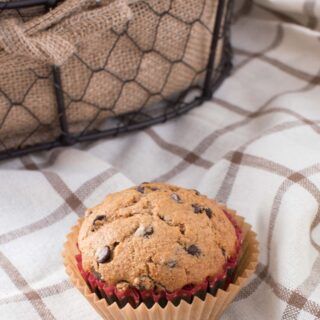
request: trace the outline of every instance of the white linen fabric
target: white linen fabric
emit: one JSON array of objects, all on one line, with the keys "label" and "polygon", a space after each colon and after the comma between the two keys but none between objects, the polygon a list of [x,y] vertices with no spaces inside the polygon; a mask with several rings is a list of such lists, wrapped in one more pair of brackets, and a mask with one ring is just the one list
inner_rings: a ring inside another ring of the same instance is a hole
[{"label": "white linen fabric", "polygon": [[240,2],[236,1],[236,21],[233,27],[232,41],[235,53],[233,73],[223,84],[211,101],[179,118],[130,135],[84,144],[71,148],[62,148],[0,163],[0,319],[71,319],[99,319],[98,315],[77,290],[70,283],[64,269],[61,253],[66,234],[87,208],[99,202],[106,194],[145,181],[163,181],[197,189],[237,210],[256,230],[261,247],[261,254],[257,271],[223,316],[222,320],[273,319],[320,319],[320,313],[320,106],[320,50],[319,31],[320,1],[300,0],[265,0]]}]

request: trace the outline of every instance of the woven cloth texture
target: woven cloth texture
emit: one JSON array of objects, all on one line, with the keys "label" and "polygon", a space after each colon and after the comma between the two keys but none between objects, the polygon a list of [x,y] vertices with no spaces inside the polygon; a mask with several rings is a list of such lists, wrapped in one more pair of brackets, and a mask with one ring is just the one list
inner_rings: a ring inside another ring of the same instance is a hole
[{"label": "woven cloth texture", "polygon": [[[0,11],[0,151],[54,140],[60,135],[51,64],[60,65],[67,120],[72,134],[79,134],[98,128],[106,118],[152,106],[164,100],[171,99],[191,86],[200,84],[204,77],[210,51],[210,46],[217,9],[218,0],[113,0],[102,0],[98,6],[93,0],[65,0],[50,12],[44,14],[43,9],[7,10]],[[222,38],[217,51],[216,65],[219,64],[222,50]]]},{"label": "woven cloth texture", "polygon": [[319,35],[320,9],[318,1],[293,1],[276,0],[264,3],[273,3],[273,11],[250,1],[238,2],[232,40],[235,52],[233,73],[224,83],[213,100],[179,118],[133,134],[68,148],[62,148],[0,163],[0,318],[8,320],[63,319],[99,319],[98,315],[69,281],[64,269],[61,254],[66,235],[86,209],[101,201],[106,194],[145,181],[165,181],[197,189],[237,210],[253,227],[258,234],[261,250],[257,271],[223,316],[221,320],[276,319],[316,320],[320,318],[320,198],[319,194],[320,182],[320,50]]}]

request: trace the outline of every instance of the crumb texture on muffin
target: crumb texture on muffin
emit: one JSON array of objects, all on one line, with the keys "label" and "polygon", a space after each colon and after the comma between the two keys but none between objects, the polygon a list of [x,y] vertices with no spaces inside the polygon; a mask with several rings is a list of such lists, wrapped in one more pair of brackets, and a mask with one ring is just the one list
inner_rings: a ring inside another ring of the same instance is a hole
[{"label": "crumb texture on muffin", "polygon": [[136,187],[108,195],[102,203],[91,209],[87,210],[86,215],[79,234],[78,243],[82,258],[84,270],[94,273],[96,277],[106,282],[107,285],[115,285],[119,290],[134,286],[140,290],[166,290],[170,292],[180,289],[189,284],[200,284],[208,277],[213,277],[221,273],[227,259],[236,253],[237,238],[235,229],[217,202],[202,195],[197,191],[160,183],[144,183]]}]

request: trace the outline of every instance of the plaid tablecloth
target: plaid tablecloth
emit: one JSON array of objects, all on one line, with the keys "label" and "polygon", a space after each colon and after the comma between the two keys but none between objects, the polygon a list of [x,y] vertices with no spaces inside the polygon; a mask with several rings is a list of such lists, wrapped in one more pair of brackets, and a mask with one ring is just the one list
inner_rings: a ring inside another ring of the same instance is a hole
[{"label": "plaid tablecloth", "polygon": [[6,162],[0,163],[0,319],[75,319],[99,319],[98,315],[70,283],[64,270],[61,254],[65,236],[87,208],[98,202],[108,193],[145,181],[165,181],[198,189],[235,209],[249,221],[257,232],[262,251],[258,268],[254,276],[226,312],[222,319],[242,320],[253,319],[320,319],[320,191],[320,47],[319,34],[320,0],[260,0],[254,6],[251,0],[244,3],[237,1],[237,21],[233,28],[233,45],[235,49],[235,67],[232,75],[221,87],[212,101],[176,120],[133,134],[67,149],[59,149]]}]

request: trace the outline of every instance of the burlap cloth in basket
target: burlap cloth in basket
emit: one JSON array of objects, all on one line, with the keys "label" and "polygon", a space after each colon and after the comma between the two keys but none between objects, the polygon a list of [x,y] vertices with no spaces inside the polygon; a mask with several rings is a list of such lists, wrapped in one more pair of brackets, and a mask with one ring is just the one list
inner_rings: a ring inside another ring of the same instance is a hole
[{"label": "burlap cloth in basket", "polygon": [[[92,0],[64,0],[55,8],[46,14],[43,8],[35,8],[20,10],[5,10],[0,12],[0,150],[51,140],[60,135],[51,64],[60,65],[67,119],[72,133],[79,133],[97,128],[106,118],[147,107],[160,101],[174,99],[179,93],[193,85],[200,85],[207,66],[213,29],[219,0],[103,0],[98,3]],[[217,55],[216,64],[220,62],[223,40],[221,39]]]},{"label": "burlap cloth in basket", "polygon": [[226,290],[219,289],[215,296],[208,294],[204,301],[196,297],[190,305],[183,300],[176,308],[172,303],[168,303],[165,308],[161,308],[159,304],[155,304],[151,309],[147,309],[146,305],[142,304],[134,310],[129,303],[124,308],[119,309],[116,303],[108,305],[104,299],[99,299],[94,292],[92,293],[83,279],[78,269],[75,257],[79,252],[77,246],[78,233],[83,219],[79,220],[77,225],[73,227],[67,238],[63,252],[64,263],[68,274],[73,283],[103,318],[108,320],[121,319],[140,320],[138,319],[159,320],[171,319],[180,320],[218,320],[222,314],[248,280],[255,270],[257,265],[259,252],[259,245],[251,226],[245,222],[243,218],[237,215],[235,211],[225,208],[236,220],[242,231],[243,241],[240,253],[240,257],[234,281],[230,284]]}]

